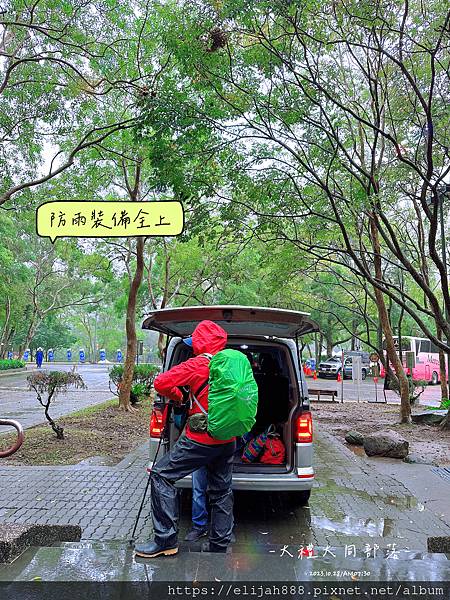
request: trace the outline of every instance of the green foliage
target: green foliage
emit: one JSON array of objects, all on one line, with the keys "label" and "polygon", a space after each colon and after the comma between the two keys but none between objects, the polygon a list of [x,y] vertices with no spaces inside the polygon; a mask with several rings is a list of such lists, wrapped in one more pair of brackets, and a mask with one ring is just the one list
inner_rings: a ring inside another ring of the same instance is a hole
[{"label": "green foliage", "polygon": [[137,383],[132,385],[130,395],[130,401],[132,405],[133,405],[144,399],[148,397],[149,393],[147,384],[143,383]]},{"label": "green foliage", "polygon": [[45,349],[51,348],[55,349],[62,348],[68,348],[76,341],[76,337],[73,333],[68,325],[54,314],[49,314],[40,324],[37,328],[33,340],[32,347],[35,348],[41,347]]},{"label": "green foliage", "polygon": [[[4,348],[83,346],[92,361],[105,346],[108,356],[125,346],[124,322],[131,276],[136,264],[134,239],[58,240],[54,245],[35,236],[35,207],[47,200],[129,200],[138,164],[141,174],[138,189],[141,198],[150,201],[175,198],[184,202],[187,228],[178,239],[146,239],[144,280],[138,295],[137,326],[145,313],[162,307],[226,303],[273,306],[309,311],[322,327],[318,338],[327,348],[359,338],[370,348],[378,347],[380,334],[373,285],[382,285],[395,335],[436,334],[435,312],[445,303],[445,280],[437,262],[442,250],[436,209],[430,215],[423,209],[437,182],[445,179],[450,125],[446,79],[450,62],[445,51],[446,14],[441,2],[411,3],[405,20],[404,3],[347,0],[331,5],[325,0],[297,1],[265,0],[134,2],[92,2],[43,0],[2,14],[5,29],[0,102],[0,137],[5,145],[0,155],[0,200],[5,202],[0,221],[0,340]],[[48,150],[58,155],[53,166],[64,164],[77,143],[130,118],[132,124],[83,149],[59,176],[8,196],[9,191],[49,170]],[[375,281],[370,223],[375,221],[380,233],[383,281]],[[142,396],[144,380],[134,379],[134,397]],[[114,367],[112,382],[117,388],[121,380]]]},{"label": "green foliage", "polygon": [[[130,399],[131,403],[134,404],[149,396],[152,390],[154,380],[160,369],[157,365],[151,364],[142,364],[138,365],[134,365],[131,394]],[[124,370],[124,365],[116,365],[109,371],[109,376],[110,382],[117,388],[114,392],[118,397]]]},{"label": "green foliage", "polygon": [[3,359],[5,360],[0,360],[0,371],[3,370],[22,368],[26,366],[26,364],[24,361],[15,359]]},{"label": "green foliage", "polygon": [[446,398],[443,398],[441,401],[439,406],[437,407],[431,406],[427,406],[427,409],[432,410],[449,410],[450,412],[450,399]]}]

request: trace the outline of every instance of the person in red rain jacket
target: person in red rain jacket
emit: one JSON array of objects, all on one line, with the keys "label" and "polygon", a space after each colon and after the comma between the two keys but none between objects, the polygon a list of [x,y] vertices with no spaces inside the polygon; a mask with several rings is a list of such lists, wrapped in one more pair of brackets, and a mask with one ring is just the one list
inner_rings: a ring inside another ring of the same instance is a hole
[{"label": "person in red rain jacket", "polygon": [[[233,459],[235,448],[235,439],[225,440],[217,440],[205,432],[193,432],[187,423],[186,434],[179,439],[170,452],[164,455],[153,467],[151,473],[151,500],[154,540],[135,546],[135,555],[151,558],[161,555],[172,555],[178,553],[178,502],[175,482],[206,465],[211,513],[211,527],[209,548],[210,552],[225,552],[231,540],[233,527],[233,497],[231,487]],[[192,335],[192,344],[194,357],[157,376],[154,382],[154,386],[157,393],[177,402],[182,402],[183,395],[179,387],[189,387],[204,411],[208,411],[208,386],[203,387],[209,376],[209,363],[210,357],[226,347],[227,334],[219,325],[211,321],[206,320],[199,323]],[[189,416],[202,412],[201,408],[193,401]],[[204,388],[197,394],[197,390]]]}]

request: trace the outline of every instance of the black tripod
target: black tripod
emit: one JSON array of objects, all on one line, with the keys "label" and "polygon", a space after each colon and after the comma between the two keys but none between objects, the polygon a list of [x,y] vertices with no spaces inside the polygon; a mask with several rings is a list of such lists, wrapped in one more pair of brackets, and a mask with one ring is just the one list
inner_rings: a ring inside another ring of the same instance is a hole
[{"label": "black tripod", "polygon": [[[153,465],[154,463],[155,465],[162,444],[166,444],[169,442],[170,426],[170,419],[173,406],[173,402],[171,400],[167,405],[167,409],[164,427],[163,429],[155,456]],[[129,545],[133,546],[135,542],[135,535],[139,521],[142,510],[144,505],[151,479],[150,474],[148,474],[147,482],[145,488],[144,493],[137,516],[133,530],[132,535],[129,541]]]}]

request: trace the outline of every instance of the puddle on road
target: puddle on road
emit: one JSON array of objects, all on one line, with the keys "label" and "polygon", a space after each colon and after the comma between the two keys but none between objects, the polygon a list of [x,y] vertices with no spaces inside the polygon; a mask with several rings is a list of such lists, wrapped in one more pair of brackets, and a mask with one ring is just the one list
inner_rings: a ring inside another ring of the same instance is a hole
[{"label": "puddle on road", "polygon": [[369,493],[365,491],[348,487],[344,487],[334,482],[335,473],[332,470],[321,468],[317,473],[314,487],[324,493],[330,493],[338,495],[344,494],[359,498],[373,504],[375,501],[398,508],[406,510],[414,509],[420,512],[424,510],[424,505],[419,502],[416,497],[412,496],[398,497],[392,496],[388,496],[383,493],[383,487],[379,488],[379,492]]},{"label": "puddle on road", "polygon": [[321,486],[319,482],[318,488],[325,493],[332,493],[336,495],[344,494],[359,498],[373,504],[375,500],[384,504],[405,510],[409,510],[414,509],[420,512],[424,511],[424,505],[418,501],[416,497],[410,496],[403,497],[387,496],[379,494],[370,494],[362,490],[359,490],[347,488],[334,484],[329,479],[325,484]]},{"label": "puddle on road", "polygon": [[365,519],[346,516],[339,521],[335,521],[325,517],[311,516],[311,526],[348,535],[375,537],[388,537],[392,535],[394,524],[393,519],[383,518],[376,519],[370,518]]}]

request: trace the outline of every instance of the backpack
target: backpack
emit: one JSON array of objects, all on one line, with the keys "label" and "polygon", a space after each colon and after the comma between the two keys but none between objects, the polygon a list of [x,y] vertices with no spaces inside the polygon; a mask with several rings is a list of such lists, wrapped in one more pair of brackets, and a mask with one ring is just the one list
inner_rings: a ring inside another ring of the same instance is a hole
[{"label": "backpack", "polygon": [[262,453],[260,457],[260,462],[266,464],[283,464],[285,460],[286,449],[284,444],[278,435],[279,434],[271,434],[266,439]]},{"label": "backpack", "polygon": [[205,354],[210,360],[209,371],[208,413],[193,395],[193,399],[203,414],[207,416],[207,431],[214,438],[220,440],[227,440],[237,436],[241,436],[250,431],[255,422],[258,400],[258,389],[249,360],[242,352],[231,349],[224,349],[213,356]]}]

